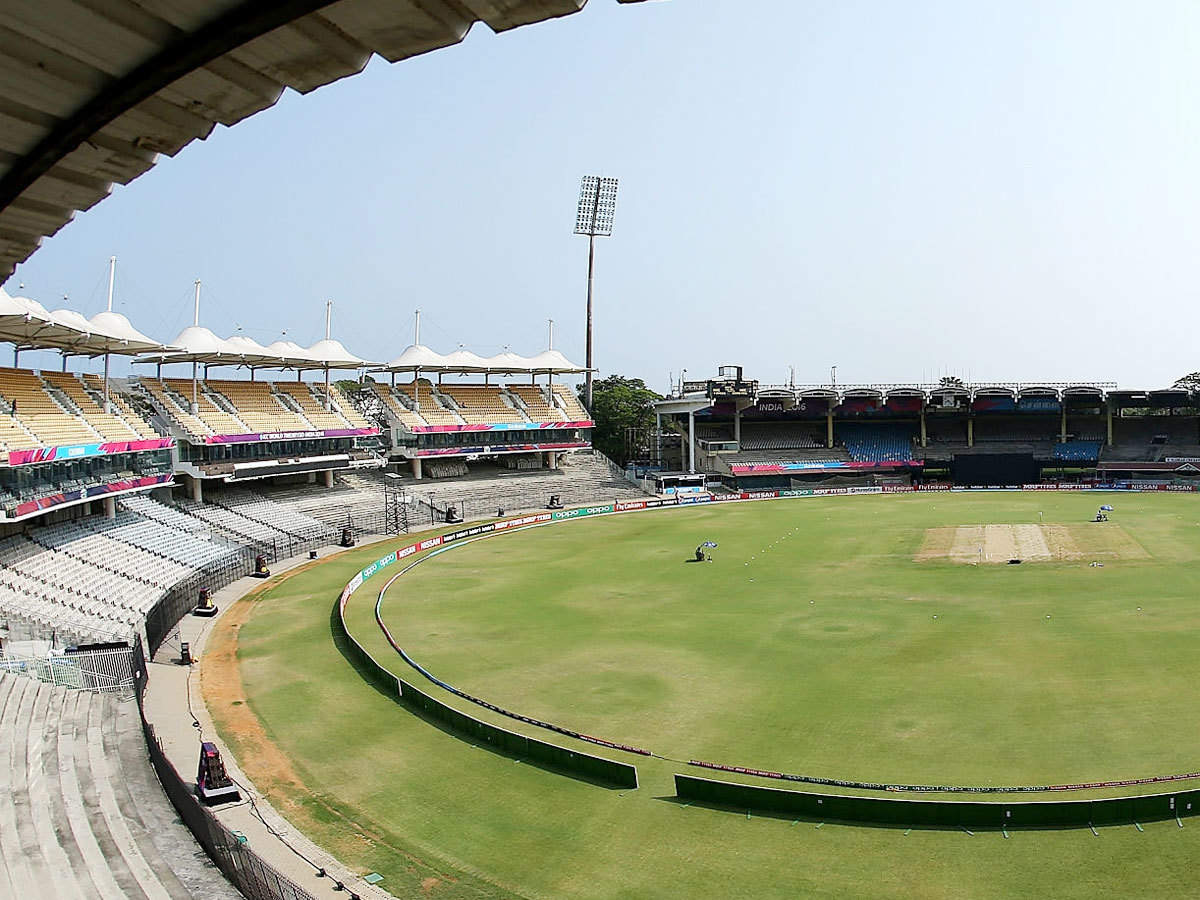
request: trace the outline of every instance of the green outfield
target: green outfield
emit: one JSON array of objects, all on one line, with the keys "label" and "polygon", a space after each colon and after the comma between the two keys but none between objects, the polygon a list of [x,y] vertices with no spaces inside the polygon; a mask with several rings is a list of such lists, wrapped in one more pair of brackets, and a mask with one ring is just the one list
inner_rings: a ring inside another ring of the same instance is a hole
[{"label": "green outfield", "polygon": [[[384,597],[384,620],[407,651],[442,679],[505,707],[677,759],[697,759],[852,780],[973,785],[1087,782],[1200,770],[1194,692],[1200,665],[1193,648],[1200,629],[1200,501],[1191,496],[1022,493],[838,497],[708,506],[585,519],[498,536],[447,550],[399,579]],[[1165,896],[1188,891],[1191,859],[1200,848],[1200,819],[1123,828],[978,834],[822,825],[683,806],[673,800],[672,773],[690,770],[671,759],[644,759],[577,743],[477,708],[427,683],[387,646],[373,620],[374,597],[393,572],[373,577],[350,601],[347,625],[376,658],[440,699],[504,727],[638,765],[642,785],[637,791],[611,791],[472,746],[380,694],[353,667],[330,622],[333,600],[353,573],[395,545],[370,546],[303,571],[258,596],[236,633],[243,697],[205,696],[241,764],[298,826],[362,871],[377,870],[398,897],[421,887],[435,896],[655,897],[668,896]],[[266,733],[255,739],[236,716],[244,699]],[[711,563],[686,562],[703,539],[719,542]],[[1086,523],[1103,501],[1117,507],[1109,524]],[[1011,551],[1027,560],[1018,566],[1000,562]],[[1113,796],[1160,786],[1076,795]]]}]

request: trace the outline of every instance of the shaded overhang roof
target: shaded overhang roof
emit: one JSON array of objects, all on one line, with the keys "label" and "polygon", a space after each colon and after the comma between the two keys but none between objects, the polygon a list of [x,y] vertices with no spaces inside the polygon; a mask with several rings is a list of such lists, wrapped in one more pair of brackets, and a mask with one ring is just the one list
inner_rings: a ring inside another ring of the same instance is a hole
[{"label": "shaded overhang roof", "polygon": [[588,0],[175,0],[170,3],[97,3],[90,0],[41,0],[6,4],[0,36],[0,281],[75,215],[105,198],[114,184],[127,184],[151,168],[161,153],[172,157],[193,140],[206,138],[218,123],[229,126],[274,105],[287,87],[304,93],[361,71],[374,54],[394,62],[460,42],[479,20],[496,32],[577,12]]}]

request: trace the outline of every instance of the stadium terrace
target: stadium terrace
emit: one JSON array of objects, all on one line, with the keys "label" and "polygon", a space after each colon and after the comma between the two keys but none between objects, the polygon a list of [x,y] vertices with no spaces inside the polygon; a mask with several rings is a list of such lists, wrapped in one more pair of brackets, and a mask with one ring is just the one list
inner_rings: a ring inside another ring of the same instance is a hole
[{"label": "stadium terrace", "polygon": [[683,383],[678,393],[656,404],[658,431],[642,441],[640,475],[679,470],[707,475],[710,481],[737,490],[827,486],[875,486],[937,482],[963,486],[1035,484],[1046,479],[1103,483],[1145,481],[1191,485],[1200,471],[1200,397],[1188,389],[1129,390],[1108,382],[998,382],[967,384],[950,379],[938,384],[766,385],[743,377],[741,367],[724,367],[716,379]]}]

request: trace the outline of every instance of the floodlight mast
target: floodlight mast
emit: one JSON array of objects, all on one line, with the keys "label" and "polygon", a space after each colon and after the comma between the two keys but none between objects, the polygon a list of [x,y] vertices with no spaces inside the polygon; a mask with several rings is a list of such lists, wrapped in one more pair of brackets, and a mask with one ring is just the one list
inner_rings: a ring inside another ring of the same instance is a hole
[{"label": "floodlight mast", "polygon": [[596,236],[611,236],[619,179],[596,176],[583,176],[581,183],[575,234],[589,236],[587,295],[586,320],[586,363],[584,404],[591,414],[593,397],[593,297],[594,243]]}]

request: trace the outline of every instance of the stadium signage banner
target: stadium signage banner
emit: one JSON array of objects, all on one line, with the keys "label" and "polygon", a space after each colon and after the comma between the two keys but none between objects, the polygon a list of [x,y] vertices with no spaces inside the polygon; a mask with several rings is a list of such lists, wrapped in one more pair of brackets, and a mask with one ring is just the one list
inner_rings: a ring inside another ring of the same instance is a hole
[{"label": "stadium signage banner", "polygon": [[415,456],[420,457],[458,455],[498,455],[508,453],[589,448],[591,444],[585,441],[577,442],[539,443],[489,445],[420,449],[415,451]]},{"label": "stadium signage banner", "polygon": [[141,488],[158,486],[172,483],[173,476],[169,473],[158,475],[119,480],[74,491],[58,493],[17,504],[6,511],[8,519],[17,519],[36,512],[75,502],[97,498],[110,494]]},{"label": "stadium signage banner", "polygon": [[130,452],[137,452],[172,448],[176,444],[172,438],[160,438],[118,442],[108,442],[74,445],[64,445],[23,450],[13,450],[8,452],[8,462],[10,466],[70,460]]},{"label": "stadium signage banner", "polygon": [[589,420],[572,420],[570,421],[484,424],[405,426],[411,433],[451,433],[505,431],[519,431],[592,428],[595,422]]},{"label": "stadium signage banner", "polygon": [[300,431],[214,435],[205,438],[205,444],[245,443],[290,440],[302,440],[373,435],[380,434],[379,428],[346,428],[344,429],[331,429]]},{"label": "stadium signage banner", "polygon": [[859,471],[864,470],[918,468],[923,467],[924,459],[903,461],[869,462],[834,460],[817,460],[775,464],[730,464],[730,473],[739,475],[775,474],[798,471],[818,472],[850,469]]}]

